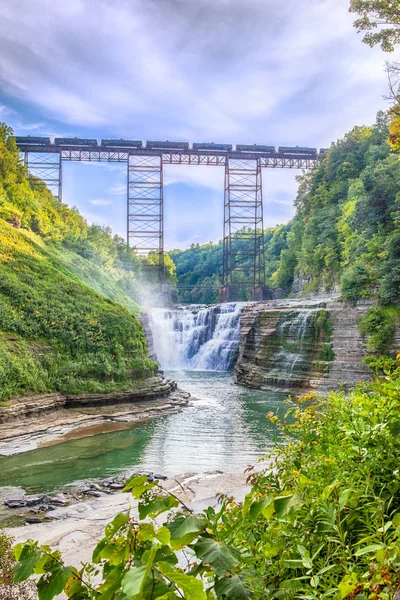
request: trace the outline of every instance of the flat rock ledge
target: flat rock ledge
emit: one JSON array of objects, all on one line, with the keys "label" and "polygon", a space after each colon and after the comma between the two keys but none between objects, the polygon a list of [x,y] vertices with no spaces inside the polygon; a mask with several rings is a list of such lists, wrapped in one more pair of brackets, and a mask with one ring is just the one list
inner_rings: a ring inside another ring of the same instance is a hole
[{"label": "flat rock ledge", "polygon": [[174,380],[155,377],[129,391],[106,394],[84,394],[77,396],[64,396],[60,394],[33,395],[11,400],[7,407],[0,407],[0,456],[7,456],[35,449],[40,446],[49,445],[63,441],[67,435],[69,439],[76,437],[86,437],[100,432],[126,428],[132,423],[148,420],[157,416],[180,411],[189,402],[190,394],[178,389]]}]

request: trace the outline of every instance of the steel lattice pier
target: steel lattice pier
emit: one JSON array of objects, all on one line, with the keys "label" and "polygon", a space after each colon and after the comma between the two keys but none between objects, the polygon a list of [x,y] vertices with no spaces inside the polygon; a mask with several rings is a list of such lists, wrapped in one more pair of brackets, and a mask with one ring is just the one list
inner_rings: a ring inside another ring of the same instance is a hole
[{"label": "steel lattice pier", "polygon": [[[253,287],[265,285],[264,243],[263,226],[262,173],[259,159],[254,160],[238,159],[228,157],[225,167],[224,222],[223,255],[223,285],[233,285],[243,283],[243,276],[252,282]],[[236,260],[239,255],[241,259],[240,263]]]},{"label": "steel lattice pier", "polygon": [[138,255],[151,256],[151,261],[158,267],[159,277],[162,281],[164,262],[163,194],[163,163],[161,154],[153,156],[129,155],[128,163],[127,202],[127,244],[136,249]]},{"label": "steel lattice pier", "polygon": [[41,188],[44,182],[48,188],[57,200],[62,201],[62,161],[60,152],[53,152],[49,154],[34,152],[26,152],[24,154],[24,163],[28,170],[28,178],[33,188]]}]

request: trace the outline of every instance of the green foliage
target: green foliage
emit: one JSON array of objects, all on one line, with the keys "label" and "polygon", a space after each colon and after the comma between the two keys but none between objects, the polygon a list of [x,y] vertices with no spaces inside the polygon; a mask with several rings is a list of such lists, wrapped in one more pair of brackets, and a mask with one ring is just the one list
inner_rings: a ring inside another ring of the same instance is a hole
[{"label": "green foliage", "polygon": [[[172,494],[163,490],[159,484],[142,476],[133,476],[125,486],[139,501],[138,512],[147,518],[138,521],[129,513],[120,513],[106,528],[104,536],[94,549],[92,561],[78,569],[65,566],[59,553],[30,541],[15,548],[18,563],[14,572],[16,581],[24,580],[34,573],[42,599],[51,600],[62,586],[68,598],[75,600],[102,598],[110,600],[150,600],[179,598],[189,600],[230,599],[234,600],[345,598],[363,600],[371,598],[393,598],[398,591],[400,562],[400,419],[400,355],[384,376],[356,388],[347,395],[333,392],[326,400],[311,395],[298,398],[280,423],[276,415],[269,418],[280,426],[282,435],[280,444],[273,449],[267,471],[250,475],[252,487],[242,504],[221,495],[218,505],[197,516]],[[166,521],[161,525],[159,514],[166,514]],[[159,515],[156,522],[147,517]]]},{"label": "green foliage", "polygon": [[360,263],[355,263],[355,264],[345,269],[341,278],[341,290],[343,298],[347,301],[353,303],[363,297],[368,297],[371,295],[370,286],[370,275],[367,267]]},{"label": "green foliage", "polygon": [[350,0],[350,12],[356,13],[361,16],[354,22],[354,26],[357,28],[358,32],[366,32],[364,36],[363,41],[372,47],[379,44],[384,52],[393,52],[395,48],[400,42],[400,4],[399,0],[392,0],[388,1],[382,0]]},{"label": "green foliage", "polygon": [[[315,318],[315,332],[316,338],[322,342],[322,346],[318,353],[318,359],[325,362],[332,362],[335,358],[335,354],[332,347],[332,338],[333,326],[331,318],[327,310],[323,309],[317,312]],[[325,371],[325,367],[323,365],[321,370]]]},{"label": "green foliage", "polygon": [[388,355],[387,354],[383,354],[378,356],[374,355],[368,355],[363,359],[364,363],[368,365],[374,372],[376,376],[383,375],[392,375],[396,371],[400,358],[400,354],[397,355],[397,357]]},{"label": "green foliage", "polygon": [[367,346],[370,351],[375,352],[382,352],[386,351],[393,339],[396,327],[400,322],[400,310],[396,307],[385,307],[375,306],[370,308],[364,317],[360,320],[359,327],[361,333],[367,337]]},{"label": "green foliage", "polygon": [[[176,266],[176,274],[178,283],[183,287],[179,289],[179,301],[187,303],[215,303],[218,299],[218,290],[222,285],[223,248],[222,242],[215,244],[210,242],[204,245],[194,244],[187,250],[172,250],[170,255]],[[275,274],[279,266],[282,254],[287,244],[286,239],[291,226],[279,226],[265,230],[264,236],[265,259],[267,284],[275,286],[289,288],[293,279],[282,277],[277,282]],[[241,268],[234,273],[234,283],[247,283],[252,286],[252,263],[248,253],[248,247],[254,243],[253,239],[243,239],[243,231],[241,235],[233,239],[232,246],[232,258],[234,265]],[[237,289],[238,300],[248,300],[248,289]]]},{"label": "green foliage", "polygon": [[0,529],[0,600],[29,600],[33,598],[34,588],[33,582],[28,582],[20,583],[14,582],[14,574],[13,570],[16,562],[12,546],[13,540],[2,531]]}]

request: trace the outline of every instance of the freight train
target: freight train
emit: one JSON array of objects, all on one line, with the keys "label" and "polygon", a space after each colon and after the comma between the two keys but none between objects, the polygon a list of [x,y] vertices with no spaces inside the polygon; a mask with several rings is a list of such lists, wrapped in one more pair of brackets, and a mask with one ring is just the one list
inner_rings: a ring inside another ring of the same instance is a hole
[{"label": "freight train", "polygon": [[[279,157],[284,157],[316,159],[325,155],[328,149],[323,148],[318,152],[317,148],[299,147],[301,146],[291,147],[281,146],[277,148],[271,145],[245,144],[237,144],[235,148],[232,144],[204,143],[193,143],[191,147],[188,142],[154,141],[148,141],[144,144],[141,140],[115,139],[102,139],[99,146],[97,139],[88,139],[75,137],[71,138],[64,137],[62,138],[55,138],[54,143],[55,146],[102,148],[121,148],[141,150],[142,149],[165,152],[186,152],[190,151],[210,153],[211,152],[223,153],[236,152],[245,155],[249,153]],[[16,141],[18,146],[47,146],[52,145],[49,137],[21,136],[17,136]]]}]

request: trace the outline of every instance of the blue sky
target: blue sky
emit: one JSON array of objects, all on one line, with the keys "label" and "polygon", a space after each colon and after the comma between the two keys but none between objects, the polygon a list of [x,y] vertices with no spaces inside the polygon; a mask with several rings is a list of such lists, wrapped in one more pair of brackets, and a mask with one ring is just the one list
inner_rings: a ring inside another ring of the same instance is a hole
[{"label": "blue sky", "polygon": [[[16,134],[133,138],[286,145],[327,146],[355,125],[370,124],[378,110],[386,107],[387,80],[384,69],[386,54],[365,46],[352,26],[353,16],[348,13],[348,0],[233,0],[17,0],[2,0],[0,7],[0,118],[13,127]],[[167,248],[184,247],[222,238],[223,169],[172,165],[165,168],[165,240]],[[64,170],[63,201],[78,208],[89,221],[111,226],[115,233],[126,235],[126,177],[122,166],[66,164]],[[291,218],[296,190],[295,171],[279,171],[263,170],[265,226],[286,222]]]}]

